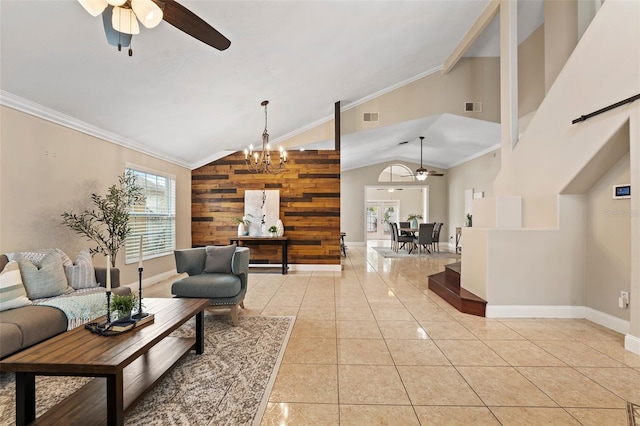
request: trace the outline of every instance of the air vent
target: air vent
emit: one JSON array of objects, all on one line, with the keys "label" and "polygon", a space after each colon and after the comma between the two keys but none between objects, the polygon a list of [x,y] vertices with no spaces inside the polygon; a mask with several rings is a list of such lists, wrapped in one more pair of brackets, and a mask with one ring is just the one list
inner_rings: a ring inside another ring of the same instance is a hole
[{"label": "air vent", "polygon": [[482,102],[465,102],[464,107],[464,111],[467,112],[482,112]]},{"label": "air vent", "polygon": [[366,122],[378,122],[379,119],[378,112],[366,112],[364,113],[363,114],[363,121]]}]

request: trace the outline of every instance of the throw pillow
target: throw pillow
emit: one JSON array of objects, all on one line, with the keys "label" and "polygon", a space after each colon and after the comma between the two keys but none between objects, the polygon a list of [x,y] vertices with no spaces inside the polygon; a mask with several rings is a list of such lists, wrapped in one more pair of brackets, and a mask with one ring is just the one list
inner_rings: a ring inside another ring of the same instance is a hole
[{"label": "throw pillow", "polygon": [[209,273],[232,273],[231,263],[236,247],[235,245],[229,245],[227,246],[206,246],[206,255],[204,272]]},{"label": "throw pillow", "polygon": [[94,267],[92,263],[92,259],[88,249],[85,248],[79,253],[73,263],[64,266],[64,270],[67,278],[68,284],[73,288],[77,290],[87,288],[97,287],[98,285],[96,280]]},{"label": "throw pillow", "polygon": [[31,305],[33,303],[27,298],[27,294],[23,284],[18,263],[14,261],[9,261],[0,274],[0,311]]},{"label": "throw pillow", "polygon": [[66,276],[64,271],[60,254],[56,251],[52,251],[43,258],[39,268],[28,259],[21,254],[18,254],[15,259],[19,265],[24,285],[29,299],[33,300],[37,299],[57,296],[69,292],[73,292],[73,288],[68,286]]},{"label": "throw pillow", "polygon": [[40,267],[42,261],[46,255],[53,251],[57,251],[61,256],[62,262],[64,266],[70,265],[73,263],[69,257],[61,249],[55,248],[57,249],[44,249],[31,252],[24,251],[22,252],[5,253],[9,261],[10,260],[15,260],[15,257],[20,254],[24,257],[28,259],[32,263],[38,267]]}]

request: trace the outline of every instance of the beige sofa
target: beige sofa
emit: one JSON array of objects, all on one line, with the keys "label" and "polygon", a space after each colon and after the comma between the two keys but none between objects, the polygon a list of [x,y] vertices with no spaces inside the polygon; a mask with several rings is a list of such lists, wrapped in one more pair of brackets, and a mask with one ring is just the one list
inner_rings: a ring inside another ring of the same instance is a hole
[{"label": "beige sofa", "polygon": [[[24,349],[68,330],[68,320],[64,312],[54,307],[49,306],[29,305],[6,310],[0,312],[0,359]],[[111,268],[111,281],[112,291],[117,294],[126,294],[131,292],[130,288],[120,285],[119,272],[118,268]],[[103,287],[106,280],[106,268],[94,267],[96,282]],[[4,270],[5,266],[10,260],[3,253],[0,257],[0,271]],[[63,297],[69,297],[68,293]]]}]

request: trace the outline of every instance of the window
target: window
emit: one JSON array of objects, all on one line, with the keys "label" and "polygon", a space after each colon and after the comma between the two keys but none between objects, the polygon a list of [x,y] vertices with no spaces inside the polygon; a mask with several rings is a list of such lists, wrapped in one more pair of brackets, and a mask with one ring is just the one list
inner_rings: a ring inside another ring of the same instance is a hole
[{"label": "window", "polygon": [[125,171],[131,171],[136,177],[137,184],[144,188],[146,199],[145,204],[135,205],[130,212],[131,237],[127,241],[125,247],[127,264],[137,262],[140,257],[139,248],[140,236],[143,236],[143,259],[148,259],[174,253],[175,247],[175,178],[161,175],[128,167]]},{"label": "window", "polygon": [[400,164],[392,164],[384,169],[380,174],[378,178],[378,182],[411,182],[415,181],[413,172],[409,168],[404,165]]}]

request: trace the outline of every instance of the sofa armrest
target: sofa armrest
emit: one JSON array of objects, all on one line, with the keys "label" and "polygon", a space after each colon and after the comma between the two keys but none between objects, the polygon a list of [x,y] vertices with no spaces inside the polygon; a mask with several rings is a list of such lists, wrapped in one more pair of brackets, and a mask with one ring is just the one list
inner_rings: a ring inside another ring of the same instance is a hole
[{"label": "sofa armrest", "polygon": [[[100,286],[106,287],[106,267],[94,267],[96,279]],[[111,287],[116,288],[120,287],[120,272],[118,268],[114,268],[110,268],[111,276]]]},{"label": "sofa armrest", "polygon": [[206,258],[206,247],[199,247],[201,248],[196,248],[177,250],[173,251],[175,256],[177,272],[180,273],[186,273],[190,276],[202,274],[204,270]]}]

